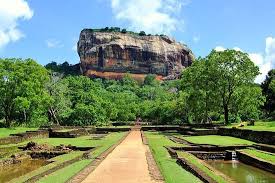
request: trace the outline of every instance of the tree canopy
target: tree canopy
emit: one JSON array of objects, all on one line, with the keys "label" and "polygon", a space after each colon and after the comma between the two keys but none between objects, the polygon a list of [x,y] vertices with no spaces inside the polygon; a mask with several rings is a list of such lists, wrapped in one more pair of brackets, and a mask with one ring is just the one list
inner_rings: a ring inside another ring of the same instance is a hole
[{"label": "tree canopy", "polygon": [[44,124],[79,125],[108,125],[112,121],[134,121],[137,117],[141,117],[143,121],[148,121],[160,124],[205,123],[210,123],[214,120],[227,123],[260,118],[263,117],[262,107],[266,116],[270,118],[274,115],[274,90],[275,85],[274,76],[274,70],[270,71],[266,79],[260,86],[254,83],[255,77],[259,74],[259,70],[249,58],[247,54],[239,51],[229,50],[218,52],[213,50],[206,58],[199,58],[189,67],[183,70],[181,80],[161,81],[156,81],[156,75],[147,75],[143,83],[138,83],[128,74],[121,80],[115,80],[93,79],[77,74],[77,66],[67,63],[59,64],[52,62],[43,67],[31,59],[0,59],[0,122],[8,127],[14,125],[38,126]]}]

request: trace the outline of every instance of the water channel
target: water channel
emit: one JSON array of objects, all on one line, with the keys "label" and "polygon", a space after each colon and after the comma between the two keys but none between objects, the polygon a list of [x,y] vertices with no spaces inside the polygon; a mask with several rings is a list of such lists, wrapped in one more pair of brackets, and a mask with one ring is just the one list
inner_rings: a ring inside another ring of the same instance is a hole
[{"label": "water channel", "polygon": [[235,180],[239,183],[274,183],[275,181],[275,175],[271,173],[245,164],[236,160],[229,161],[219,160],[212,160],[206,162],[211,165],[213,167],[229,177]]},{"label": "water channel", "polygon": [[45,160],[38,159],[32,160],[34,159],[23,159],[21,163],[6,165],[2,167],[0,167],[0,183],[8,182],[9,181],[15,178],[19,177],[43,166],[49,163]]}]

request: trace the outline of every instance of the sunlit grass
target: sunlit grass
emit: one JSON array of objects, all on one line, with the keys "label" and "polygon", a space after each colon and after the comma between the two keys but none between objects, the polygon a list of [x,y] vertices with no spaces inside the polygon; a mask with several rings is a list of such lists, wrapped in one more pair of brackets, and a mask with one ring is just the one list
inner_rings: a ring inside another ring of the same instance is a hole
[{"label": "sunlit grass", "polygon": [[146,137],[147,137],[150,148],[157,163],[163,176],[164,176],[166,183],[190,182],[201,182],[198,178],[189,172],[184,169],[179,165],[176,163],[176,159],[172,159],[169,154],[167,150],[164,146],[178,146],[180,145],[173,142],[163,135],[163,134],[155,132],[145,132]]}]

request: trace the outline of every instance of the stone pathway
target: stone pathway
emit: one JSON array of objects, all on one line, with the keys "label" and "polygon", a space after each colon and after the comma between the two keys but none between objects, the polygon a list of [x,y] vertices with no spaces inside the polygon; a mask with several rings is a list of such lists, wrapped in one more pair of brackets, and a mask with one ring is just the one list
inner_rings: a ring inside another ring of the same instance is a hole
[{"label": "stone pathway", "polygon": [[82,183],[111,183],[109,182],[116,183],[155,183],[158,181],[153,180],[150,175],[146,158],[146,146],[142,143],[141,134],[142,133],[138,130],[135,131],[131,131],[121,144],[116,147],[101,163],[94,171],[87,176]]}]

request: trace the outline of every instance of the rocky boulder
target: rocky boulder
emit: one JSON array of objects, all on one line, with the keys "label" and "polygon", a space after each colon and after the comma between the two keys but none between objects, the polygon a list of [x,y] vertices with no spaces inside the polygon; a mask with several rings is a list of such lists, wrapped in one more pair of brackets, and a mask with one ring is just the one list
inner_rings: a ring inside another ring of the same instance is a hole
[{"label": "rocky boulder", "polygon": [[126,73],[130,73],[135,79],[143,79],[148,74],[156,74],[158,79],[162,80],[169,79],[177,79],[183,69],[191,65],[194,58],[192,51],[185,45],[175,41],[175,40],[167,36],[150,36],[152,35],[141,36],[137,34],[131,33],[112,32],[96,31],[92,29],[85,29],[81,31],[78,43],[78,52],[80,59],[81,70],[83,74],[92,77],[99,77],[113,79],[121,79]]}]

